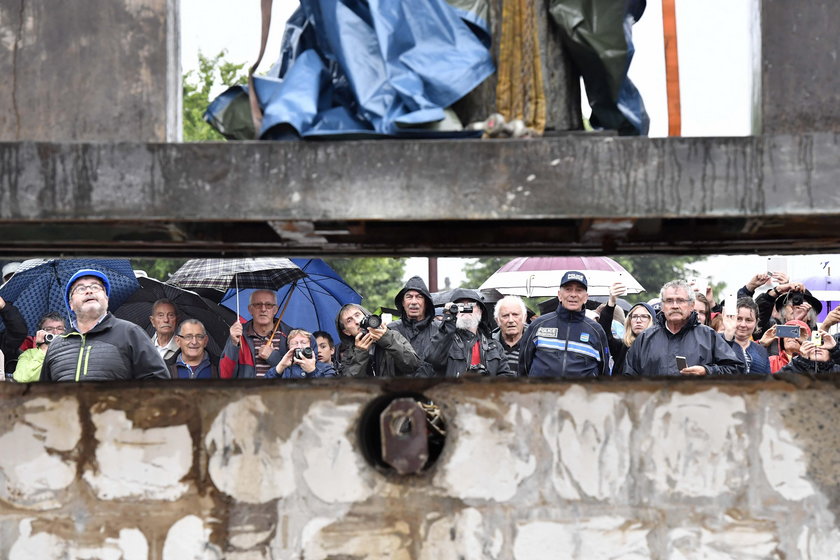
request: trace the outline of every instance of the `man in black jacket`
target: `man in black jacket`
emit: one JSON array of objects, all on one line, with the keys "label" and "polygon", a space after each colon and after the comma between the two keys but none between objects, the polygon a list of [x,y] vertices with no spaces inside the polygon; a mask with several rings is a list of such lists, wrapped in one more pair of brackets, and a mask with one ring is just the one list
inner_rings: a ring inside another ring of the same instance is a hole
[{"label": "man in black jacket", "polygon": [[[724,339],[711,328],[698,322],[694,307],[694,291],[683,281],[673,281],[665,284],[661,291],[662,308],[657,317],[657,323],[640,333],[630,348],[625,359],[624,374],[634,376],[724,375],[743,373],[745,365]],[[678,355],[684,363],[677,366]]]},{"label": "man in black jacket", "polygon": [[65,292],[65,301],[73,317],[71,321],[72,329],[54,340],[47,351],[41,373],[40,381],[100,381],[159,378],[170,379],[170,375],[167,367],[144,330],[135,324],[119,319],[108,313],[108,303],[110,292],[110,282],[105,274],[96,270],[84,269],[75,273],[68,281]]},{"label": "man in black jacket", "polygon": [[444,307],[444,320],[436,324],[429,351],[422,357],[438,370],[443,370],[445,377],[455,377],[480,375],[487,376],[516,376],[509,367],[506,355],[500,343],[492,338],[489,327],[486,322],[487,312],[480,294],[474,290],[458,288],[449,295],[452,301]]},{"label": "man in black jacket", "polygon": [[[434,329],[430,328],[434,322],[435,310],[431,295],[424,281],[418,276],[411,277],[393,299],[401,318],[389,324],[388,328],[397,331],[407,339],[414,349],[418,356],[423,356],[429,352]],[[416,376],[427,377],[436,375],[434,369],[429,363],[424,361],[415,373]]]},{"label": "man in black jacket", "polygon": [[408,341],[398,332],[383,325],[376,327],[367,325],[373,315],[360,305],[351,303],[342,306],[336,319],[336,327],[339,332],[345,350],[341,358],[340,375],[353,377],[362,376],[388,377],[401,376],[412,376],[421,366],[422,362]]}]

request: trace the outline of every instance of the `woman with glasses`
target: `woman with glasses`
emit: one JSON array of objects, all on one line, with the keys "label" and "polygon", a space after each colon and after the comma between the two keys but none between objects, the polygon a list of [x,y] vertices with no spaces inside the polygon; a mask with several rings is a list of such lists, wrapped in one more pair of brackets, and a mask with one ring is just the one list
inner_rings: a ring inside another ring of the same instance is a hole
[{"label": "woman with glasses", "polygon": [[618,297],[626,292],[625,286],[621,283],[615,283],[610,288],[610,295],[606,304],[599,316],[598,321],[607,334],[610,353],[613,359],[612,375],[619,375],[623,371],[626,354],[629,348],[641,332],[653,325],[655,314],[653,307],[646,303],[637,303],[631,308],[624,321],[624,338],[618,338],[612,334],[612,324]]}]

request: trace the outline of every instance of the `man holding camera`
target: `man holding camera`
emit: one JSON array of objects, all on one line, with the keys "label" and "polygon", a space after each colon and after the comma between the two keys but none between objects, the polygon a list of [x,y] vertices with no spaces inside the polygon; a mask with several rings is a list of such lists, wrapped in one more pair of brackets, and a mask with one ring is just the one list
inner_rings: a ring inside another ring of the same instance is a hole
[{"label": "man holding camera", "polygon": [[478,376],[515,376],[515,372],[510,371],[505,352],[500,343],[492,338],[489,327],[484,319],[488,314],[478,291],[460,288],[452,291],[451,302],[444,306],[444,320],[435,326],[436,331],[432,337],[431,344],[424,359],[447,377]]},{"label": "man holding camera", "polygon": [[423,363],[404,336],[382,324],[380,316],[372,314],[363,307],[356,304],[346,304],[340,310],[336,320],[336,327],[340,334],[341,339],[347,348],[341,358],[341,376],[372,376],[377,377],[400,376],[412,376]]},{"label": "man holding camera", "polygon": [[58,312],[51,312],[41,317],[36,334],[28,337],[20,347],[23,351],[20,356],[13,377],[15,381],[23,383],[38,381],[46,352],[50,344],[56,336],[60,336],[66,332],[66,326],[63,317]]},{"label": "man holding camera", "polygon": [[519,374],[534,377],[554,377],[575,379],[610,375],[610,357],[607,337],[602,327],[597,322],[585,316],[585,304],[588,299],[588,283],[585,275],[578,271],[567,271],[562,277],[558,293],[559,304],[556,311],[535,319],[528,328],[520,344]]},{"label": "man holding camera", "polygon": [[279,363],[267,372],[266,378],[301,379],[320,377],[336,377],[336,371],[330,362],[323,362],[319,360],[317,354],[313,349],[313,338],[312,334],[302,329],[294,329],[288,333],[287,341],[289,349],[283,356]]}]

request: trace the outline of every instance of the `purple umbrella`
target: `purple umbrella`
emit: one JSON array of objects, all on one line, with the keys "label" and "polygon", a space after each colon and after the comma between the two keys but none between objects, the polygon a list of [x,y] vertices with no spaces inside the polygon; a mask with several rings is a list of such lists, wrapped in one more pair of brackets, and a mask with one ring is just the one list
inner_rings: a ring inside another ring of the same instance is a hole
[{"label": "purple umbrella", "polygon": [[818,322],[822,322],[825,318],[828,312],[834,308],[840,300],[840,278],[826,275],[821,276],[814,276],[806,279],[802,282],[815,298],[824,303],[822,311],[818,316]]}]

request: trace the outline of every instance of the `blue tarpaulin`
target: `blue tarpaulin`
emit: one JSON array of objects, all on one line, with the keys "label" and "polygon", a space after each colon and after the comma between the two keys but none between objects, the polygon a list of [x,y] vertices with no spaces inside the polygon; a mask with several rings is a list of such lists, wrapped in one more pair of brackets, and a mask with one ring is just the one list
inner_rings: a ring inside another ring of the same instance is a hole
[{"label": "blue tarpaulin", "polygon": [[[301,5],[287,22],[280,57],[266,76],[254,76],[255,91],[264,115],[258,138],[269,139],[345,136],[366,137],[391,136],[429,136],[476,135],[470,131],[436,130],[434,125],[446,117],[445,109],[467,94],[495,71],[491,56],[489,29],[477,2],[471,2],[469,11],[440,0],[405,2],[398,0],[301,0]],[[204,117],[229,138],[237,135],[225,133],[238,128],[225,121],[235,100],[241,98],[245,89],[241,86],[235,86],[213,101]]]}]

